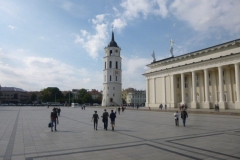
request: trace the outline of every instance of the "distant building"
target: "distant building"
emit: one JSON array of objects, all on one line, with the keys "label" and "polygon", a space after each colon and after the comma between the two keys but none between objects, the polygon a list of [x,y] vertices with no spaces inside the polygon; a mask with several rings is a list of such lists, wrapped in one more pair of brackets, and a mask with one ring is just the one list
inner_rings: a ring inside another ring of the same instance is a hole
[{"label": "distant building", "polygon": [[91,94],[93,100],[97,99],[102,97],[102,93],[96,90],[97,89],[93,89],[87,93]]},{"label": "distant building", "polygon": [[127,104],[127,94],[130,92],[134,91],[134,88],[126,88],[128,89],[123,89],[122,92],[122,98]]},{"label": "distant building", "polygon": [[2,87],[0,88],[1,94],[1,103],[12,103],[16,104],[21,103],[27,103],[29,100],[29,96],[28,92],[23,90],[23,89],[12,87]]},{"label": "distant building", "polygon": [[131,91],[127,93],[126,100],[127,104],[132,106],[141,105],[145,106],[146,98],[146,91],[142,90],[133,90],[135,91]]}]

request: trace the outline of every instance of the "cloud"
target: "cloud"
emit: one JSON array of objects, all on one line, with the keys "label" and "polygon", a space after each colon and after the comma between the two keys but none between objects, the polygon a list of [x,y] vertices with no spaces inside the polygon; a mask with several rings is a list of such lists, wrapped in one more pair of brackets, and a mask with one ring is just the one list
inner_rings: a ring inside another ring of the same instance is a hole
[{"label": "cloud", "polygon": [[123,55],[122,59],[123,65],[123,74],[122,72],[123,80],[123,88],[127,88],[131,87],[141,89],[145,89],[145,78],[142,74],[147,70],[147,64],[151,63],[152,59],[136,57],[124,57]]},{"label": "cloud", "polygon": [[123,0],[121,4],[119,5],[121,6],[123,10],[122,15],[117,8],[113,7],[114,12],[115,10],[116,17],[113,21],[112,23],[116,29],[120,30],[125,28],[129,22],[135,20],[133,19],[142,18],[146,19],[149,15],[159,16],[163,18],[166,18],[168,14],[168,10],[166,5],[168,0]]},{"label": "cloud", "polygon": [[75,39],[75,43],[79,44],[83,45],[82,46],[88,53],[93,59],[97,59],[100,50],[104,51],[103,50],[104,46],[106,45],[106,41],[108,37],[108,31],[107,33],[108,26],[108,22],[105,20],[104,15],[98,15],[97,14],[96,19],[92,19],[93,26],[96,33],[95,34],[91,34],[85,30],[81,30],[80,34],[76,35]]},{"label": "cloud", "polygon": [[240,1],[236,1],[228,0],[230,1],[218,0],[211,0],[213,1],[205,0],[198,1],[186,0],[175,0],[170,6],[170,12],[179,20],[187,22],[194,30],[199,31],[210,31],[208,30],[214,31],[220,29],[222,29],[231,33],[236,33],[240,31],[240,21],[239,19]]},{"label": "cloud", "polygon": [[8,25],[8,28],[12,29],[12,30],[16,28],[16,27],[12,25]]},{"label": "cloud", "polygon": [[[58,87],[62,90],[68,90],[74,88],[102,88],[102,83],[98,82],[102,80],[102,73],[90,70],[86,68],[76,68],[63,62],[57,60],[52,58],[42,57],[34,57],[30,56],[22,57],[17,57],[18,53],[11,54],[7,54],[2,52],[0,52],[1,59],[5,59],[0,64],[0,68],[1,86],[12,86],[21,88],[25,90],[39,90],[48,87],[54,86]],[[14,56],[17,61],[12,62],[13,58]],[[22,64],[21,66],[12,64],[14,63]],[[8,64],[7,61],[11,61],[12,63]]]}]

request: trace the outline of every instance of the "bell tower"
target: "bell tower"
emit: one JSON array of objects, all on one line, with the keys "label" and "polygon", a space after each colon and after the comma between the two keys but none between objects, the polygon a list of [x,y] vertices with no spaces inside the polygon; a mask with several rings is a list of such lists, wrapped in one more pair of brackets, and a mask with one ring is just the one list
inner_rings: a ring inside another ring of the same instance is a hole
[{"label": "bell tower", "polygon": [[105,47],[104,65],[103,76],[104,76],[103,79],[104,80],[103,85],[103,91],[102,102],[102,106],[111,106],[122,105],[122,80],[121,59],[122,59],[120,56],[121,49],[117,44],[114,39],[114,33],[112,30],[112,38],[110,42],[107,47]]}]

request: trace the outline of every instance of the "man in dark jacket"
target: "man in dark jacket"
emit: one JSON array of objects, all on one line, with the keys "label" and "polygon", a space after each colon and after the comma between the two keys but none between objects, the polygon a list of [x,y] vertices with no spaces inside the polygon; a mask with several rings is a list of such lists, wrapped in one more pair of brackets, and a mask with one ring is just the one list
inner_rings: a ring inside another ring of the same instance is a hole
[{"label": "man in dark jacket", "polygon": [[115,120],[116,116],[114,112],[113,111],[112,109],[111,112],[110,116],[112,128],[113,132],[114,130],[115,124]]},{"label": "man in dark jacket", "polygon": [[95,112],[93,115],[92,119],[94,123],[94,129],[98,130],[97,129],[98,121],[99,117],[97,113],[97,111],[93,111]]},{"label": "man in dark jacket", "polygon": [[185,127],[186,121],[186,119],[188,116],[186,109],[184,109],[181,113],[181,119],[182,117],[184,127]]},{"label": "man in dark jacket", "polygon": [[108,124],[108,120],[109,114],[106,110],[105,108],[103,115],[102,116],[104,125],[104,129],[107,130]]},{"label": "man in dark jacket", "polygon": [[54,127],[55,127],[55,131],[57,131],[56,126],[58,122],[58,117],[57,113],[55,109],[53,109],[53,113],[52,111],[50,115],[51,123],[51,131],[53,131],[53,124],[53,122],[55,126]]}]

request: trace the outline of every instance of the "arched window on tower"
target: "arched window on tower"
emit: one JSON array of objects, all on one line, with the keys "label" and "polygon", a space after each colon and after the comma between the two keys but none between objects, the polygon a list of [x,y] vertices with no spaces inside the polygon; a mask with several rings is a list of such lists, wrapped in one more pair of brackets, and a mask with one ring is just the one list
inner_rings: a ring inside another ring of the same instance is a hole
[{"label": "arched window on tower", "polygon": [[112,50],[110,50],[110,55],[112,55]]},{"label": "arched window on tower", "polygon": [[109,64],[109,68],[112,68],[112,61],[110,61]]},{"label": "arched window on tower", "polygon": [[118,69],[118,62],[116,60],[116,69]]},{"label": "arched window on tower", "polygon": [[110,76],[110,82],[111,80],[111,74]]}]

